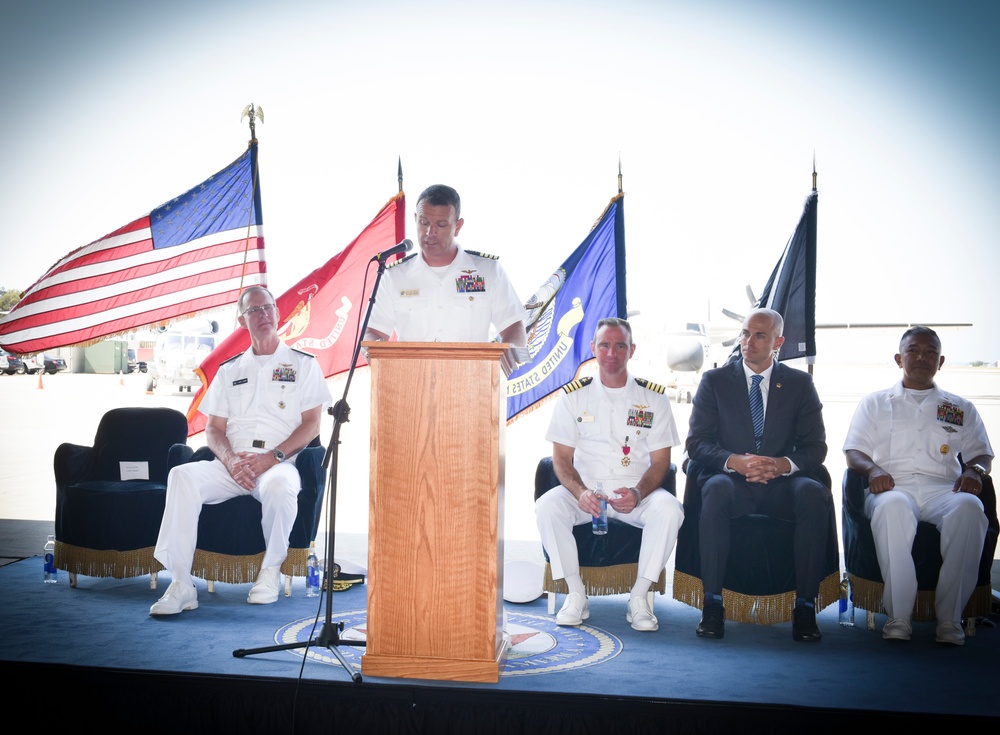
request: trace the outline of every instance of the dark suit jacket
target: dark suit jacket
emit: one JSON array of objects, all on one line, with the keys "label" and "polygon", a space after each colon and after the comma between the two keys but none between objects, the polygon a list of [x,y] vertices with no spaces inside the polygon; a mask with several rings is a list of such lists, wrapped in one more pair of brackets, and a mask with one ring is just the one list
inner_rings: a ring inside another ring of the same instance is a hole
[{"label": "dark suit jacket", "polygon": [[694,400],[686,446],[689,457],[702,465],[699,485],[710,476],[724,471],[725,463],[731,454],[757,454],[774,457],[787,457],[796,464],[802,473],[809,475],[823,463],[827,453],[821,403],[810,374],[778,363],[772,369],[760,452],[756,449],[745,374],[741,360],[704,373]]}]

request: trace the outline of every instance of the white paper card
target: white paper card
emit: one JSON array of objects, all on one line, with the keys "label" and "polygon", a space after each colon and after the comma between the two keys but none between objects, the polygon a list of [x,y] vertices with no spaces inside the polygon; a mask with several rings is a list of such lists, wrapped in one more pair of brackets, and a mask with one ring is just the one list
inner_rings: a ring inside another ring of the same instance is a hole
[{"label": "white paper card", "polygon": [[139,462],[120,462],[121,480],[149,480],[149,467],[147,461]]}]

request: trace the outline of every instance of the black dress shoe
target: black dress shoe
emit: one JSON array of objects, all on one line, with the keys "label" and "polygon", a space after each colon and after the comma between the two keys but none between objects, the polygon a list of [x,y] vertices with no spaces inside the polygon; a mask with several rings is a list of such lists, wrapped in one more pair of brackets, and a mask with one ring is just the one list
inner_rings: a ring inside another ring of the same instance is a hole
[{"label": "black dress shoe", "polygon": [[816,623],[816,616],[814,608],[803,605],[801,606],[796,606],[793,611],[793,622],[792,633],[794,641],[803,642],[812,642],[821,641],[822,635]]},{"label": "black dress shoe", "polygon": [[697,636],[706,638],[717,639],[722,639],[724,635],[725,609],[721,603],[715,602],[706,602],[704,605],[702,618],[696,630]]}]

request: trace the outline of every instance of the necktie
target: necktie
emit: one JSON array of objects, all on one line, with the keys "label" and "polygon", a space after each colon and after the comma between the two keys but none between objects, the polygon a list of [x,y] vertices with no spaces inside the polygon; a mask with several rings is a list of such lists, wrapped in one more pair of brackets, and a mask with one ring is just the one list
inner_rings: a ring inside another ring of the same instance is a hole
[{"label": "necktie", "polygon": [[762,375],[753,375],[751,378],[752,382],[749,393],[749,397],[751,416],[754,429],[756,448],[758,452],[760,451],[761,441],[764,423],[764,406],[760,387],[760,383],[762,379]]}]

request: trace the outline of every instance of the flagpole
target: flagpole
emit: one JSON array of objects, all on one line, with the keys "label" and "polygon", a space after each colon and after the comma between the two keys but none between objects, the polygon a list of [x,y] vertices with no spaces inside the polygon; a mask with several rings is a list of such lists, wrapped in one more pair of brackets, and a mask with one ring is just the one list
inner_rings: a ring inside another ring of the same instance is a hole
[{"label": "flagpole", "polygon": [[[817,185],[816,154],[814,149],[813,159],[812,182],[812,193],[818,194]],[[811,377],[814,373],[814,361],[807,357],[807,372]],[[814,332],[815,334],[815,327],[813,327]]]},{"label": "flagpole", "polygon": [[[247,146],[251,151],[251,195],[244,252],[244,258],[240,282],[240,294],[243,291],[249,252],[250,237],[255,215],[260,213],[256,210],[258,191],[258,171],[257,144],[255,123],[258,116],[262,124],[264,120],[263,108],[250,102],[243,110],[240,121],[249,117],[250,139]],[[263,278],[266,287],[266,273]],[[238,315],[234,318],[238,320]]]}]

